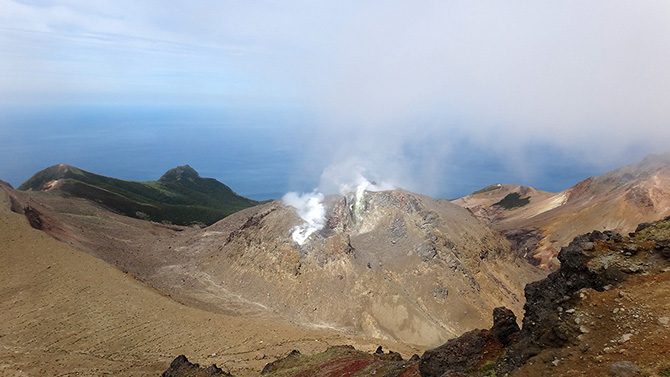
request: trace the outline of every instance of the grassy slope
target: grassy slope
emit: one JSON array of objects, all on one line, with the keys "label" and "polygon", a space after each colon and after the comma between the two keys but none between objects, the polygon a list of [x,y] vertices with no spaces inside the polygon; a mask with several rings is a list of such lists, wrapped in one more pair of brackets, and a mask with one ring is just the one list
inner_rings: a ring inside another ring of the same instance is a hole
[{"label": "grassy slope", "polygon": [[44,190],[50,182],[58,180],[57,190],[65,194],[94,201],[124,215],[156,221],[184,225],[195,223],[211,224],[234,212],[257,204],[257,202],[238,195],[224,184],[214,179],[199,177],[196,171],[187,166],[171,169],[159,181],[143,182],[132,182],[98,175],[73,167],[61,164],[50,167],[36,174],[20,186],[19,190]]}]

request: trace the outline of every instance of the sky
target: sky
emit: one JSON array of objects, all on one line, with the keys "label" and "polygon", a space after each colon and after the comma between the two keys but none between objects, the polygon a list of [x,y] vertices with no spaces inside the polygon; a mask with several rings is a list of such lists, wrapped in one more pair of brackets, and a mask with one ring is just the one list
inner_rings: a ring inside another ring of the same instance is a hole
[{"label": "sky", "polygon": [[[539,1],[291,1],[95,1],[89,0],[35,1],[0,0],[0,108],[31,113],[43,108],[105,108],[114,112],[118,107],[236,109],[245,114],[282,111],[283,117],[300,119],[302,132],[289,132],[300,153],[300,162],[291,165],[289,181],[302,181],[307,174],[322,191],[333,191],[356,171],[364,171],[369,178],[430,194],[445,192],[444,187],[469,178],[462,161],[484,153],[483,162],[495,160],[518,180],[535,181],[556,163],[542,153],[564,159],[562,165],[597,172],[654,153],[667,152],[670,131],[670,2],[645,0]],[[9,117],[0,118],[0,127],[10,130]],[[290,137],[278,130],[278,139]]]}]

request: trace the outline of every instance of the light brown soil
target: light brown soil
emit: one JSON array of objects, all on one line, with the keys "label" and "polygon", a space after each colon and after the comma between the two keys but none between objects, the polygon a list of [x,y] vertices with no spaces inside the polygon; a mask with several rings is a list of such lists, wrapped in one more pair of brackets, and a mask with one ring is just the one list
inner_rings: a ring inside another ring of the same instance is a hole
[{"label": "light brown soil", "polygon": [[300,222],[294,210],[278,202],[268,203],[238,212],[207,228],[188,228],[168,226],[118,215],[92,202],[48,192],[24,192],[7,190],[23,208],[29,207],[37,213],[45,233],[116,267],[182,304],[208,311],[244,317],[270,316],[295,325],[339,331],[342,335],[385,339],[410,345],[433,346],[473,328],[490,326],[490,311],[497,306],[507,306],[521,315],[524,284],[543,276],[540,272],[510,254],[508,242],[457,205],[401,191],[366,193],[364,199],[368,209],[355,222],[343,198],[333,198],[332,226],[300,248],[290,239],[291,229]]},{"label": "light brown soil", "polygon": [[[631,232],[641,223],[660,220],[670,215],[670,155],[648,157],[639,163],[623,167],[600,176],[589,178],[561,192],[552,194],[510,185],[503,185],[500,189],[472,194],[453,202],[471,210],[476,216],[489,222],[493,228],[505,232],[512,230],[536,230],[543,236],[532,255],[544,267],[551,269],[558,267],[557,255],[561,247],[567,246],[574,237],[595,230],[612,230],[624,234]],[[500,198],[510,192],[521,193],[522,197],[529,196],[530,204],[508,210],[492,205]]]},{"label": "light brown soil", "polygon": [[[264,364],[295,349],[305,353],[318,352],[333,344],[354,344],[364,350],[373,350],[377,343],[352,339],[330,331],[305,329],[277,321],[267,316],[233,316],[205,311],[179,304],[102,261],[55,240],[42,232],[31,228],[24,216],[10,212],[8,196],[0,190],[0,376],[99,376],[104,375],[157,376],[177,354],[186,354],[195,362],[222,365],[239,376],[257,375]],[[413,350],[386,342],[385,346],[408,354]]]},{"label": "light brown soil", "polygon": [[639,367],[643,376],[667,376],[670,371],[670,325],[667,321],[670,316],[670,271],[659,274],[634,276],[628,279],[623,288],[600,292],[588,290],[573,314],[565,314],[577,320],[586,332],[579,337],[579,343],[562,349],[545,351],[532,359],[523,367],[514,373],[514,377],[553,376],[608,376],[611,363],[626,361],[631,361]]}]

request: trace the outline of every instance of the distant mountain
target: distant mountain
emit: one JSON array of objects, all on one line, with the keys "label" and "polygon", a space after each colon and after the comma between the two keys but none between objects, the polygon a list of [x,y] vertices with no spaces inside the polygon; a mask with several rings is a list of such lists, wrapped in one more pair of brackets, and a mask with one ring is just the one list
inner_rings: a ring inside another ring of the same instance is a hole
[{"label": "distant mountain", "polygon": [[202,178],[194,169],[187,165],[174,168],[168,171],[157,181],[142,182],[126,181],[94,174],[66,164],[58,164],[45,169],[37,173],[19,187],[18,190],[29,191],[56,192],[66,196],[83,198],[95,202],[116,212],[127,216],[159,222],[167,222],[180,225],[199,223],[209,225],[235,212],[258,204],[258,202],[238,195],[228,186],[212,178]]},{"label": "distant mountain", "polygon": [[[559,193],[548,193],[521,186],[491,186],[453,202],[469,209],[478,217],[490,223],[495,228],[505,233],[520,249],[525,249],[530,259],[546,266],[555,266],[558,251],[576,236],[594,230],[613,230],[624,233],[633,231],[639,223],[659,220],[670,215],[670,155],[652,155],[638,163],[626,166],[597,177],[591,177]],[[501,201],[519,205],[501,206]]]},{"label": "distant mountain", "polygon": [[553,193],[542,191],[528,186],[504,184],[494,184],[486,187],[471,194],[453,201],[453,203],[457,204],[470,210],[475,216],[486,220],[490,222],[499,221],[507,218],[517,210],[544,200],[554,195]]}]

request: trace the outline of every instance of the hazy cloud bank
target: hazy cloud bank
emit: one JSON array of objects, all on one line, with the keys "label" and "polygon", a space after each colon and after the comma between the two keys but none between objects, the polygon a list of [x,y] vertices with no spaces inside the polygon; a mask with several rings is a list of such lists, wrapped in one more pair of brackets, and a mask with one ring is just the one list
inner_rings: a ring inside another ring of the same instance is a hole
[{"label": "hazy cloud bank", "polygon": [[[313,116],[314,132],[304,139],[305,171],[347,172],[361,166],[369,178],[428,193],[458,177],[445,177],[447,167],[462,157],[452,152],[465,142],[496,154],[515,169],[532,171],[533,156],[527,152],[533,145],[550,145],[590,163],[607,165],[625,158],[626,151],[665,151],[670,137],[670,3],[661,1],[442,1],[339,1],[330,3],[306,1],[208,2],[195,5],[191,2],[143,2],[125,1],[105,2],[73,1],[49,2],[0,0],[0,69],[8,73],[0,77],[0,101],[70,101],[94,97],[107,100],[226,103],[231,101],[252,104],[285,102],[296,103]],[[322,192],[333,192],[346,181],[330,182],[327,176],[320,182]]]}]

